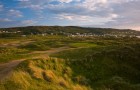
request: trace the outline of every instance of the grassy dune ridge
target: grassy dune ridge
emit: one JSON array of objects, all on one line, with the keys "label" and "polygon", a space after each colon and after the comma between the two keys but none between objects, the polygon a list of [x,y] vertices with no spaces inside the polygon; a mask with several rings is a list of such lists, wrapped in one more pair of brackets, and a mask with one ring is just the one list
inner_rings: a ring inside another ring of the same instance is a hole
[{"label": "grassy dune ridge", "polygon": [[25,61],[20,64],[14,71],[10,77],[10,78],[6,80],[6,81],[1,84],[1,90],[19,90],[39,90],[37,89],[46,90],[80,90],[90,90],[90,87],[85,85],[82,85],[73,81],[72,79],[72,75],[73,71],[71,69],[65,62],[66,61],[62,59],[52,58],[37,58],[39,59],[29,60]]}]

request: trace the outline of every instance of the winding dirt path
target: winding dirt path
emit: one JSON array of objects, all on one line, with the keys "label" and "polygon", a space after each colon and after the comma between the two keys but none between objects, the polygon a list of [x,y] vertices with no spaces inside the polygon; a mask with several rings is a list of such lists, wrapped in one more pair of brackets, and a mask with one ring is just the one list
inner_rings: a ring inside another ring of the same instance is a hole
[{"label": "winding dirt path", "polygon": [[6,63],[2,64],[0,64],[0,80],[2,80],[9,75],[10,75],[11,71],[20,63],[23,61],[24,61],[24,59],[22,60],[17,60]]},{"label": "winding dirt path", "polygon": [[[7,63],[0,64],[0,81],[4,79],[9,76],[13,69],[19,64],[23,61],[27,60],[25,59],[22,59],[18,60],[14,60]],[[41,57],[47,57],[52,54],[66,50],[72,49],[68,47],[61,47],[59,48],[55,48],[45,51],[35,51],[29,54],[38,54],[36,53],[40,54],[42,55],[40,55],[35,56],[31,59],[33,59]]]},{"label": "winding dirt path", "polygon": [[27,45],[27,44],[35,42],[36,41],[30,40],[26,40],[28,41],[18,41],[7,43],[0,44],[0,47],[17,47],[21,45]]}]

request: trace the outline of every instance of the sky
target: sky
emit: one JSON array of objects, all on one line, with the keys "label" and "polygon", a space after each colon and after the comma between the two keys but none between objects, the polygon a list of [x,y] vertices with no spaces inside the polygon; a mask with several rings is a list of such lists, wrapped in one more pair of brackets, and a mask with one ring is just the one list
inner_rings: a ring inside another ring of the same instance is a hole
[{"label": "sky", "polygon": [[114,28],[120,28],[129,29],[140,30],[140,0],[0,0],[0,28],[6,27],[10,27],[29,26],[38,26],[42,25],[49,26],[57,25],[64,26],[76,26],[91,27],[95,27]]}]

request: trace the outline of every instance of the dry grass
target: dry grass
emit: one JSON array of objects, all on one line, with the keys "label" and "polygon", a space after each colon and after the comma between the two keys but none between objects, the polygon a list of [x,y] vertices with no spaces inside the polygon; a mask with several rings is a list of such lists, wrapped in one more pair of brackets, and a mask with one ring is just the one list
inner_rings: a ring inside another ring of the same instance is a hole
[{"label": "dry grass", "polygon": [[74,85],[76,86],[73,86],[72,90],[93,90],[84,86],[78,85]]},{"label": "dry grass", "polygon": [[49,82],[53,82],[57,80],[57,78],[55,74],[52,72],[54,71],[48,70],[43,72],[42,73],[44,80],[48,81]]},{"label": "dry grass", "polygon": [[[12,73],[11,77],[1,83],[0,86],[1,87],[0,90],[34,90],[67,90],[89,90],[89,88],[83,85],[81,85],[78,83],[72,81],[72,72],[71,68],[66,65],[64,61],[65,60],[53,58],[38,58],[40,59],[30,60],[25,61],[19,65],[17,69]],[[13,87],[12,89],[10,88]]]}]

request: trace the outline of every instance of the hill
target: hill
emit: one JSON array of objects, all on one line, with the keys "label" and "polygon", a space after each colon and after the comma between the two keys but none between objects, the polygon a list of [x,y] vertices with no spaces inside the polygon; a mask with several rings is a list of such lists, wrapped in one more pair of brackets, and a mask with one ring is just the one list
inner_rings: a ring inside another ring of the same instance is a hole
[{"label": "hill", "polygon": [[103,28],[88,28],[84,27],[70,26],[30,26],[26,27],[22,27],[8,28],[1,28],[0,31],[1,33],[0,34],[6,34],[6,33],[10,34],[25,35],[31,35],[35,34],[33,35],[40,34],[47,34],[60,35],[64,35],[79,34],[90,34],[95,35],[93,34],[98,35],[103,35],[108,34],[119,35],[123,34],[121,35],[132,35],[139,36],[140,34],[140,32],[138,31],[131,30],[127,29],[119,29]]}]

